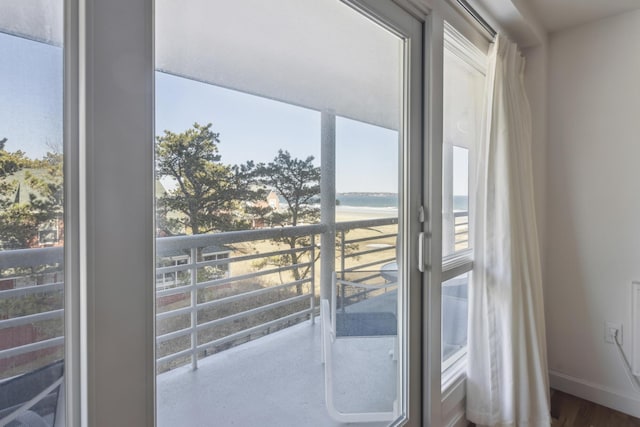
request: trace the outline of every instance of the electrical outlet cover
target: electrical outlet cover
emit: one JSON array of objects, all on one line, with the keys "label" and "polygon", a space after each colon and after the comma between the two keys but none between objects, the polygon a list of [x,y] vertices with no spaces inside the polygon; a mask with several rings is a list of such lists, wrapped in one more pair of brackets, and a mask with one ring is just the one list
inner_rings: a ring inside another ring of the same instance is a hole
[{"label": "electrical outlet cover", "polygon": [[612,344],[616,344],[615,337],[615,331],[618,330],[618,341],[621,346],[623,343],[622,325],[620,323],[610,322],[605,322],[605,327],[604,336],[605,342]]}]

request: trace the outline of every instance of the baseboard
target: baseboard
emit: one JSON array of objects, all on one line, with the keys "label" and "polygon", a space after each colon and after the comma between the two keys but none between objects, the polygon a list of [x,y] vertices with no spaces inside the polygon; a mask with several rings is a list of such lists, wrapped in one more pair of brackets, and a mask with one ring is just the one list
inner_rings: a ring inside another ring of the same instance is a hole
[{"label": "baseboard", "polygon": [[640,418],[640,395],[634,395],[599,384],[551,370],[549,373],[551,387],[561,391],[581,398],[618,411],[632,416]]},{"label": "baseboard", "polygon": [[446,427],[467,427],[469,423],[466,418],[465,414],[464,410],[459,413],[451,420],[449,422]]},{"label": "baseboard", "polygon": [[441,410],[442,412],[442,426],[449,427],[465,427],[469,424],[466,419],[465,397],[466,381],[465,377],[461,376],[450,384],[444,392],[443,397]]}]

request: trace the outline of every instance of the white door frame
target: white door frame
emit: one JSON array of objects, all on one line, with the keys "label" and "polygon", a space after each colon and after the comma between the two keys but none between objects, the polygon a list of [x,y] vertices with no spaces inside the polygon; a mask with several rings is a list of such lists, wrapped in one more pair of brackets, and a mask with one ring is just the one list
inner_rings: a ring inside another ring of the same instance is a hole
[{"label": "white door frame", "polygon": [[[66,200],[76,204],[77,218],[68,217],[68,224],[78,224],[76,232],[77,245],[69,244],[68,259],[81,261],[68,272],[77,278],[69,293],[70,303],[79,305],[80,321],[68,315],[68,336],[82,340],[69,339],[68,354],[80,354],[80,361],[72,360],[71,373],[80,365],[81,382],[73,377],[67,413],[75,414],[71,424],[97,426],[120,425],[154,426],[155,422],[155,318],[153,225],[154,68],[153,0],[68,0],[66,47],[72,52],[67,60],[67,115],[79,117],[77,125],[69,121],[68,140],[78,140],[77,168],[67,166],[68,189],[78,195]],[[437,65],[441,53],[441,22],[425,16],[425,24],[414,19],[420,34],[408,43],[407,66],[409,81],[407,152],[402,153],[406,173],[402,178],[404,215],[400,232],[407,237],[401,248],[411,296],[404,296],[410,319],[403,326],[409,350],[404,356],[408,383],[405,392],[408,397],[406,425],[432,425],[438,417],[441,396],[434,391],[435,383],[439,384],[439,323],[439,290],[430,283],[439,283],[440,224],[439,206],[440,160],[441,123],[441,77]],[[357,3],[374,17],[397,30],[407,23],[390,11],[394,3],[362,0]],[[425,251],[418,251],[418,234],[427,232]],[[422,204],[428,205],[427,223],[421,224],[419,214]],[[415,268],[418,262],[430,267],[424,275]],[[79,82],[77,94],[72,90],[73,78]],[[78,111],[73,111],[76,98]],[[425,253],[419,262],[418,253]],[[77,393],[76,381],[82,390]]]}]

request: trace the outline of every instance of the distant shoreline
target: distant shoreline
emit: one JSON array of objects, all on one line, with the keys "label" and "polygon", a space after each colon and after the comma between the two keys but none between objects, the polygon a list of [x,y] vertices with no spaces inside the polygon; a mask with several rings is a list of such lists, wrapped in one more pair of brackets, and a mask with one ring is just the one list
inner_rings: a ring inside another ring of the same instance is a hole
[{"label": "distant shoreline", "polygon": [[336,196],[354,196],[375,197],[397,197],[399,193],[387,192],[341,192],[336,194],[338,195]]},{"label": "distant shoreline", "polygon": [[396,208],[385,207],[381,208],[377,207],[353,206],[346,206],[340,205],[336,207],[336,222],[365,219],[389,218],[398,217],[398,209]]}]

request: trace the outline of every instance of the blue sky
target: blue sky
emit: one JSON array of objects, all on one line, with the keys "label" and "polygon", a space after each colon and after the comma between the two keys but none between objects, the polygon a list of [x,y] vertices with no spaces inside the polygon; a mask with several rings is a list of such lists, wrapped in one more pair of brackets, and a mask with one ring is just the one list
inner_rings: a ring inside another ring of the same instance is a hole
[{"label": "blue sky", "polygon": [[[315,111],[264,98],[157,72],[156,77],[156,133],[160,134],[166,129],[176,132],[185,130],[195,122],[202,124],[213,123],[212,129],[220,134],[220,152],[224,162],[234,164],[243,163],[248,160],[267,162],[273,159],[279,149],[285,149],[298,158],[314,156],[316,165],[320,165],[320,113]],[[338,191],[397,192],[397,159],[398,137],[397,132],[339,117],[336,122],[336,183]]]},{"label": "blue sky", "polygon": [[[259,162],[267,162],[273,159],[279,149],[287,150],[297,157],[314,156],[316,164],[320,165],[320,113],[315,111],[162,73],[156,72],[156,131],[159,135],[166,129],[176,132],[184,131],[196,122],[202,124],[213,123],[212,129],[220,134],[220,152],[224,163],[237,164],[252,160]],[[7,149],[11,151],[21,149],[32,157],[41,157],[53,146],[62,146],[62,52],[61,48],[0,33],[0,108],[0,138],[8,137]],[[338,192],[397,192],[398,178],[398,132],[338,117],[336,124],[336,179]],[[460,182],[455,190],[456,194],[463,194],[466,190],[465,182]]]},{"label": "blue sky", "polygon": [[0,138],[8,138],[6,149],[10,151],[23,150],[33,157],[40,157],[48,151],[47,145],[61,146],[63,133],[62,116],[63,73],[62,69],[63,59],[61,48],[0,33],[0,107]]}]

